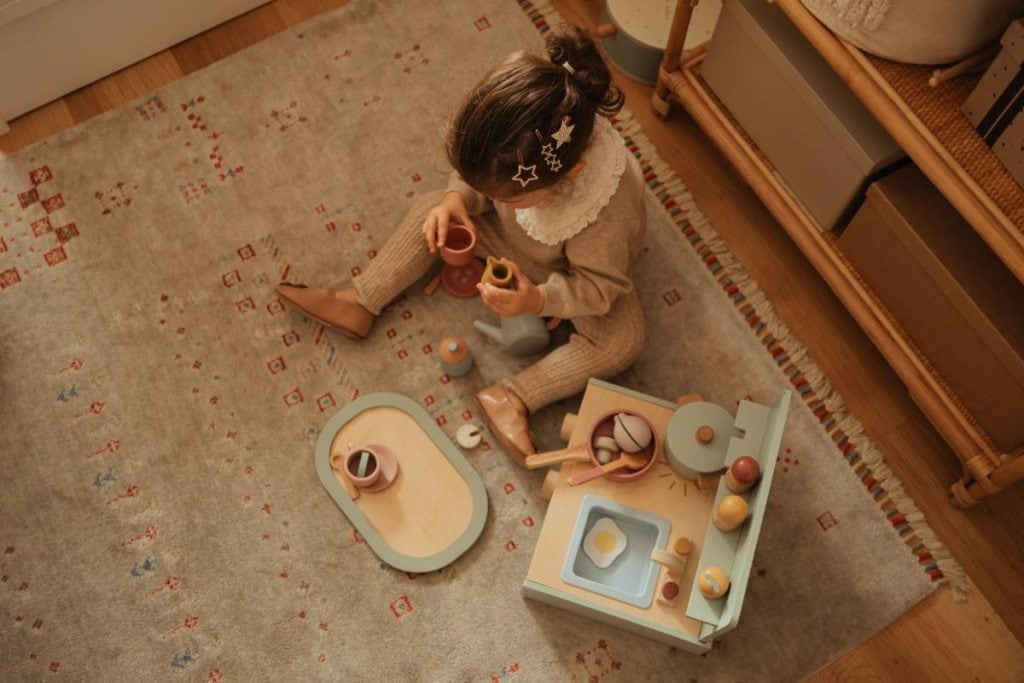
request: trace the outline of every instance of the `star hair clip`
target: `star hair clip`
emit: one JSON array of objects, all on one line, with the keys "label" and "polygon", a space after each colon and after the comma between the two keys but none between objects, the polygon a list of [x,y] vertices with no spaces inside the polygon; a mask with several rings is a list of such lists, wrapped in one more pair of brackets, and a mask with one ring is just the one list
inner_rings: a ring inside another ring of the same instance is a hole
[{"label": "star hair clip", "polygon": [[514,180],[520,183],[521,187],[525,188],[529,183],[539,178],[536,172],[537,164],[528,165],[524,165],[521,155],[517,152],[519,156],[519,162],[517,172],[513,177]]},{"label": "star hair clip", "polygon": [[560,171],[562,167],[562,162],[558,157],[554,146],[550,142],[542,146],[542,154],[548,168],[551,172],[556,173]]},{"label": "star hair clip", "polygon": [[[571,117],[566,116],[561,121],[559,130],[549,136],[555,140],[555,145],[550,142],[542,144],[541,152],[547,166],[551,172],[556,173],[562,169],[563,165],[557,154],[557,150],[564,144],[571,142],[571,134],[575,127],[571,122]],[[543,139],[539,132],[535,131],[539,140],[543,143]]]},{"label": "star hair clip", "polygon": [[556,150],[564,144],[571,142],[571,134],[576,126],[571,124],[571,119],[569,116],[565,116],[561,122],[559,130],[552,134],[551,137],[557,141]]},{"label": "star hair clip", "polygon": [[[553,173],[557,173],[564,167],[556,151],[563,145],[572,141],[571,135],[575,127],[571,122],[571,117],[565,116],[560,123],[559,129],[550,135],[554,142],[545,142],[544,136],[535,128],[534,133],[542,145],[541,154],[548,169]],[[512,179],[520,184],[524,189],[530,182],[540,179],[536,172],[537,164],[524,165],[521,154],[517,152],[519,159],[517,171]]]}]

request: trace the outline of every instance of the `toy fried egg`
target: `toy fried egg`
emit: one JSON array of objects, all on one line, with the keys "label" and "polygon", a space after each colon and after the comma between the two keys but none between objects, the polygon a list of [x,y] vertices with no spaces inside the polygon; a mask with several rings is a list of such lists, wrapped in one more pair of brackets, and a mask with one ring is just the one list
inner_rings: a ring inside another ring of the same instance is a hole
[{"label": "toy fried egg", "polygon": [[598,568],[606,568],[624,551],[627,545],[627,537],[611,518],[601,517],[594,525],[584,538],[582,545],[583,550]]}]

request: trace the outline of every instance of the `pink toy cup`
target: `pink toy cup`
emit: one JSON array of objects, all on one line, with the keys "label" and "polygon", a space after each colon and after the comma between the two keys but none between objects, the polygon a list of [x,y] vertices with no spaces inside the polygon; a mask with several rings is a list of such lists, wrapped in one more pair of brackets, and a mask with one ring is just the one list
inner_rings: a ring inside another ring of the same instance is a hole
[{"label": "pink toy cup", "polygon": [[381,465],[379,456],[371,449],[364,447],[351,449],[345,457],[345,473],[356,486],[363,488],[373,486],[379,479],[381,475]]},{"label": "pink toy cup", "polygon": [[454,266],[464,266],[470,263],[474,257],[473,253],[476,245],[476,234],[468,228],[458,223],[451,223],[445,236],[445,243],[440,250],[441,256],[445,263]]}]

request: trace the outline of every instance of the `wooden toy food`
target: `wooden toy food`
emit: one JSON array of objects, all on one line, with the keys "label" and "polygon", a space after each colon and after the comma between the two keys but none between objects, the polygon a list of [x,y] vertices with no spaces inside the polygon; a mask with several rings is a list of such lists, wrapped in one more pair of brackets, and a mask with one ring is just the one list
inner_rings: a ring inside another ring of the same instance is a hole
[{"label": "wooden toy food", "polygon": [[740,526],[748,516],[749,510],[748,504],[742,497],[735,495],[729,495],[722,499],[714,511],[712,517],[715,527],[724,532],[729,532],[734,530]]},{"label": "wooden toy food", "polygon": [[625,551],[628,542],[625,534],[610,517],[602,517],[596,521],[593,527],[584,537],[582,548],[585,553],[598,568],[606,568]]},{"label": "wooden toy food", "polygon": [[652,439],[652,432],[648,423],[641,417],[627,413],[619,413],[614,416],[614,423],[613,436],[621,449],[629,453],[634,453],[646,448]]},{"label": "wooden toy food", "polygon": [[723,569],[712,566],[704,569],[699,573],[698,582],[700,591],[707,599],[717,599],[723,597],[729,589],[730,585],[729,577]]},{"label": "wooden toy food", "polygon": [[760,477],[761,471],[759,463],[753,458],[749,456],[740,456],[735,459],[727,471],[724,478],[726,487],[733,493],[737,494],[747,491],[757,480]]},{"label": "wooden toy food", "polygon": [[620,450],[618,445],[614,438],[606,436],[600,436],[595,438],[593,444],[597,460],[602,464],[607,464],[612,460],[612,456]]},{"label": "wooden toy food", "polygon": [[[656,462],[660,453],[658,438],[645,418],[627,411],[615,410],[601,415],[590,425],[586,442],[556,451],[534,454],[526,457],[524,464],[527,469],[535,469],[560,463],[590,461],[596,469],[601,466],[612,467],[611,471],[591,471],[588,480],[603,475],[606,479],[614,481],[630,481],[638,478],[650,470]],[[618,417],[629,418],[625,421],[632,426],[640,441],[646,441],[644,447],[632,453],[623,448],[614,436]],[[608,463],[603,463],[599,458],[598,450],[606,450],[602,446],[614,449],[608,455]],[[631,454],[641,459],[627,459],[620,462],[621,456]]]}]

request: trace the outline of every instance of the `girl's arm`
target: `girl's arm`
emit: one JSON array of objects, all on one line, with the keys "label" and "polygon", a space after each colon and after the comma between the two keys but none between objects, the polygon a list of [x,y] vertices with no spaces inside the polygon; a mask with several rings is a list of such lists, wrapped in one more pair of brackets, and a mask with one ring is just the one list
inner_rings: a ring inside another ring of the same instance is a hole
[{"label": "girl's arm", "polygon": [[569,269],[567,273],[555,272],[543,283],[539,285],[544,301],[541,315],[562,318],[607,314],[618,295],[633,290],[633,283],[628,273],[629,263],[642,246],[643,226],[637,221],[620,220],[595,223],[565,243],[565,254],[569,262]]},{"label": "girl's arm", "polygon": [[490,199],[467,184],[457,172],[453,171],[447,186],[446,193],[451,192],[457,192],[464,198],[469,214],[473,216],[482,214],[493,209],[493,204]]}]

